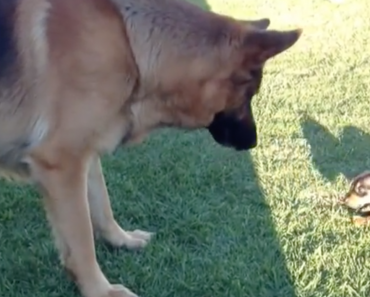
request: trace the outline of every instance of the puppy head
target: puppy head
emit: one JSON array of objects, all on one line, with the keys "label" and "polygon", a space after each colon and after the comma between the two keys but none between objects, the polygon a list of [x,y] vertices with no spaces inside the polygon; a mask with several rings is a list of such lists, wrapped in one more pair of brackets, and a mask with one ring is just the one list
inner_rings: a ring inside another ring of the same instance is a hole
[{"label": "puppy head", "polygon": [[212,122],[207,126],[208,130],[216,142],[224,146],[232,147],[237,150],[247,150],[253,148],[257,145],[257,129],[252,110],[252,98],[259,92],[263,77],[263,68],[266,61],[285,51],[296,43],[301,34],[301,29],[286,31],[266,30],[270,23],[269,19],[262,19],[254,21],[242,21],[239,25],[239,34],[237,40],[229,41],[229,44],[233,44],[233,49],[228,57],[228,61],[222,71],[227,74],[223,80],[220,80],[214,100],[222,101],[223,105],[222,109],[215,113]]},{"label": "puppy head", "polygon": [[362,213],[370,212],[370,171],[365,171],[359,175],[354,178],[351,182],[349,191],[345,195],[344,197],[339,200],[339,203],[359,212]]}]

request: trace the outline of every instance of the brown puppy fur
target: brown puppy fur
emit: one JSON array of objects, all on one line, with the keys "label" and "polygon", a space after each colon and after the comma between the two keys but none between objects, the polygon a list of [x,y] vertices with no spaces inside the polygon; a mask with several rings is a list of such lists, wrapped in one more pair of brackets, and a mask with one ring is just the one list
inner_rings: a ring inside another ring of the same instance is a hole
[{"label": "brown puppy fur", "polygon": [[353,218],[353,222],[357,225],[362,225],[370,223],[370,171],[365,171],[354,178],[351,182],[349,191],[339,201],[340,204],[345,206],[351,209],[356,211],[359,215],[355,215]]},{"label": "brown puppy fur", "polygon": [[154,129],[171,126],[187,129],[206,128],[218,143],[239,150],[247,150],[257,146],[257,134],[250,101],[261,85],[264,62],[291,47],[299,38],[301,31],[268,31],[269,20],[241,21],[202,10],[198,7],[181,0],[0,0],[0,167],[3,175],[21,178],[37,184],[43,194],[46,208],[63,264],[73,274],[83,297],[131,297],[136,295],[123,286],[110,284],[101,270],[95,255],[93,231],[114,246],[145,247],[152,234],[142,231],[125,231],[118,225],[113,216],[100,162],[100,155],[113,151],[120,145],[137,141]]}]

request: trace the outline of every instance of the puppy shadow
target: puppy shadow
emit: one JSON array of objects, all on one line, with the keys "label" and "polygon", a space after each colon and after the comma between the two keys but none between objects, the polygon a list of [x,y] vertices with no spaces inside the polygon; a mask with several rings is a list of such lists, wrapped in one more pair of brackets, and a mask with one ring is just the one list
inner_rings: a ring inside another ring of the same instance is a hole
[{"label": "puppy shadow", "polygon": [[310,117],[306,116],[301,125],[304,136],[307,140],[310,146],[312,164],[320,173],[323,177],[329,181],[333,181],[341,174],[349,181],[355,176],[364,171],[370,169],[370,135],[362,130],[354,126],[346,126],[338,136],[333,135],[328,129],[315,120]]}]

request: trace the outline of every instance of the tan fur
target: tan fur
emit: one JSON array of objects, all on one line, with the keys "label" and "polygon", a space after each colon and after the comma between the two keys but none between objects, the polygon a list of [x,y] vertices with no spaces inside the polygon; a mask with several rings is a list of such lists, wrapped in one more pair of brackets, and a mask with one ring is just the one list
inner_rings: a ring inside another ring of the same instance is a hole
[{"label": "tan fur", "polygon": [[[2,24],[14,24],[15,47],[5,52],[17,58],[0,78],[0,167],[3,174],[21,177],[38,185],[43,194],[46,208],[63,264],[74,277],[84,297],[132,297],[136,295],[123,286],[111,285],[101,270],[96,258],[93,231],[114,246],[143,247],[150,241],[151,233],[138,230],[124,231],[114,219],[99,157],[116,149],[118,145],[137,141],[155,129],[165,126],[193,129],[208,127],[218,112],[234,112],[240,122],[252,121],[243,107],[246,91],[258,89],[249,72],[255,68],[261,68],[266,60],[286,50],[298,40],[300,31],[262,33],[256,28],[267,27],[266,19],[259,22],[241,21],[204,11],[193,5],[176,0],[20,0],[8,0],[16,6],[15,15],[10,15]],[[9,30],[3,25],[1,30]]]}]

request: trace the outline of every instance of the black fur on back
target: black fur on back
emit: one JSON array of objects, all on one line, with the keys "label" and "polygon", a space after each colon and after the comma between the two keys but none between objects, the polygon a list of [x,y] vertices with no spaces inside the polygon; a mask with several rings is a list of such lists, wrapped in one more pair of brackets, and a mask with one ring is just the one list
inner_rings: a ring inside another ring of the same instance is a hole
[{"label": "black fur on back", "polygon": [[16,42],[14,37],[15,31],[16,9],[18,4],[20,0],[0,0],[0,81],[5,79],[8,73],[12,66],[16,63],[17,57],[17,51]]}]

